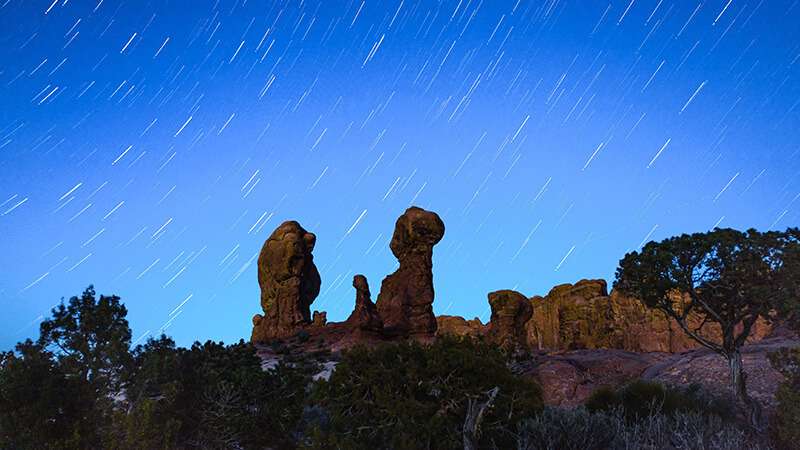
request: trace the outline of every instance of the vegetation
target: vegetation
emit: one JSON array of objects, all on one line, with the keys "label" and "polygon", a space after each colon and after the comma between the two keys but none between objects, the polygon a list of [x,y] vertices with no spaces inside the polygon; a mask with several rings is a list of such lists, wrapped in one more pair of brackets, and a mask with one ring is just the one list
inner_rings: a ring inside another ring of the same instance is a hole
[{"label": "vegetation", "polygon": [[[770,320],[773,311],[782,311],[792,317],[800,289],[800,229],[789,229],[785,232],[760,232],[753,230],[742,232],[730,229],[716,229],[710,232],[673,237],[660,242],[651,242],[645,245],[640,252],[631,252],[623,258],[617,271],[614,288],[640,299],[646,306],[660,310],[676,321],[686,334],[699,343],[721,355],[728,360],[733,395],[746,408],[752,427],[761,428],[760,405],[748,395],[745,374],[742,367],[741,348],[749,336],[753,326],[759,318]],[[721,339],[715,340],[699,332],[706,323],[716,324],[721,332]],[[700,313],[704,319],[699,327],[692,327],[688,320],[691,313]]]},{"label": "vegetation", "polygon": [[462,448],[462,442],[471,442],[476,448],[491,445],[505,448],[515,442],[514,426],[542,409],[541,392],[536,384],[511,372],[506,355],[487,343],[454,338],[442,339],[429,346],[410,343],[355,349],[345,353],[330,381],[312,382],[312,375],[320,370],[315,362],[288,355],[275,369],[263,370],[255,348],[244,342],[226,346],[212,341],[181,349],[167,336],[152,338],[131,350],[127,311],[117,297],[96,296],[91,286],[81,295],[57,306],[41,325],[39,339],[18,344],[15,351],[0,353],[0,449],[137,449],[240,448],[244,449],[287,448]]},{"label": "vegetation", "polygon": [[591,412],[609,412],[617,410],[621,411],[628,420],[635,421],[649,415],[658,414],[670,416],[680,413],[689,413],[712,414],[727,420],[733,419],[730,415],[730,405],[724,400],[711,395],[701,389],[700,385],[691,385],[686,388],[678,388],[651,381],[636,380],[616,389],[604,387],[597,390],[590,396],[586,403],[587,410]]},{"label": "vegetation", "polygon": [[787,448],[800,448],[800,347],[792,349],[783,349],[770,355],[770,359],[773,365],[780,370],[786,378],[785,382],[780,386],[776,395],[778,406],[774,423],[776,439]]},{"label": "vegetation", "polygon": [[769,445],[756,440],[737,424],[726,421],[715,415],[696,412],[679,412],[672,414],[651,413],[631,420],[623,409],[614,409],[607,411],[589,412],[586,408],[562,409],[548,407],[540,414],[524,422],[519,429],[517,449],[522,450],[712,450],[770,449]]},{"label": "vegetation", "polygon": [[91,449],[262,448],[292,448],[295,444],[312,368],[303,366],[291,367],[281,365],[264,372],[253,347],[245,342],[227,346],[215,342],[196,343],[189,349],[177,348],[172,340],[163,335],[129,351],[130,331],[125,317],[127,312],[117,297],[96,297],[91,286],[84,293],[53,309],[53,317],[41,323],[39,341],[19,343],[15,352],[0,353],[0,449]]},{"label": "vegetation", "polygon": [[428,347],[414,342],[381,346],[371,349],[362,347],[346,352],[329,381],[316,386],[311,399],[328,414],[327,424],[316,426],[312,448],[381,448],[404,449],[433,448],[441,449],[464,448],[462,432],[470,406],[493,397],[492,406],[480,420],[477,442],[480,448],[509,448],[514,443],[513,426],[542,409],[541,389],[530,380],[516,375],[510,371],[504,354],[495,347],[479,341],[449,337],[440,339]]}]

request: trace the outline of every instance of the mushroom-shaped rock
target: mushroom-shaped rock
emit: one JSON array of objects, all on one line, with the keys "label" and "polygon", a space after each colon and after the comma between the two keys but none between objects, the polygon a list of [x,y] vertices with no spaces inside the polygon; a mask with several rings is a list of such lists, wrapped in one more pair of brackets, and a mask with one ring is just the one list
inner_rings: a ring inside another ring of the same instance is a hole
[{"label": "mushroom-shaped rock", "polygon": [[527,348],[525,324],[532,318],[533,308],[530,301],[521,293],[511,290],[501,290],[487,294],[491,310],[491,317],[488,329],[489,338],[504,348],[512,350]]},{"label": "mushroom-shaped rock", "polygon": [[347,326],[352,330],[356,332],[372,332],[379,333],[383,327],[383,323],[375,305],[372,301],[370,292],[367,280],[365,276],[360,274],[353,277],[353,286],[356,290],[356,301],[354,310],[346,321]]},{"label": "mushroom-shaped rock", "polygon": [[434,296],[432,265],[432,247],[442,239],[445,229],[444,224],[437,214],[417,207],[410,207],[397,220],[390,244],[390,248],[399,262],[399,268],[383,280],[377,302],[377,309],[383,321],[385,334],[390,337],[409,337],[429,339],[436,334],[437,324],[432,307]]},{"label": "mushroom-shaped rock", "polygon": [[297,221],[286,221],[275,230],[263,245],[258,260],[258,280],[261,291],[261,306],[265,315],[256,315],[253,319],[254,326],[251,341],[256,342],[291,336],[311,322],[310,306],[319,293],[321,281],[319,273],[313,261],[312,253],[316,239],[315,234],[306,231]]}]

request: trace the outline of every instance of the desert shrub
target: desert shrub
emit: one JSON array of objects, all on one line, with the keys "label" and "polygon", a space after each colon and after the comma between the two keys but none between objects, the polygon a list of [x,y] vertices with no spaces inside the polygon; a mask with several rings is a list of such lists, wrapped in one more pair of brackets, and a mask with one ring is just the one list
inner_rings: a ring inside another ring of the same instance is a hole
[{"label": "desert shrub", "polygon": [[619,408],[591,413],[583,407],[571,409],[546,408],[543,413],[524,422],[518,431],[517,450],[710,450],[768,449],[770,447],[748,435],[744,428],[713,415],[705,415],[695,412],[676,412],[669,415],[656,413],[640,416],[632,420]]},{"label": "desert shrub", "polygon": [[216,342],[196,343],[189,349],[176,348],[171,339],[163,336],[152,340],[134,350],[134,363],[126,395],[126,409],[117,416],[118,433],[106,448],[134,449],[143,448],[161,449],[184,448],[293,448],[298,437],[297,425],[301,417],[310,375],[304,370],[280,364],[272,370],[264,371],[253,347],[243,342],[226,346]]},{"label": "desert shrub", "polygon": [[782,447],[789,449],[800,449],[800,347],[791,349],[784,349],[769,355],[772,363],[786,378],[785,382],[781,384],[776,394],[778,405],[773,424],[776,439]]},{"label": "desert shrub", "polygon": [[499,391],[492,406],[483,417],[479,442],[482,447],[508,448],[514,445],[513,427],[520,421],[537,413],[542,407],[541,390],[532,380],[515,375],[508,367],[506,357],[496,347],[476,340],[448,337],[427,346],[413,342],[384,345],[372,348],[357,347],[345,353],[329,381],[321,381],[315,386],[312,399],[328,416],[310,431],[308,448],[363,448],[374,449],[463,448],[462,432],[469,399],[484,400],[488,391],[496,387]]},{"label": "desert shrub", "polygon": [[630,420],[655,414],[672,415],[679,412],[693,412],[706,415],[710,414],[726,419],[732,419],[731,413],[732,409],[730,401],[713,396],[696,384],[683,388],[672,387],[656,382],[637,380],[627,384],[616,390],[605,386],[595,391],[586,402],[586,407],[590,412],[607,411],[618,409]]},{"label": "desert shrub", "polygon": [[543,412],[527,420],[520,426],[518,438],[518,449],[523,450],[601,450],[608,449],[615,440],[617,424],[617,416],[613,414],[597,413],[591,413],[585,408],[568,409],[547,407]]}]

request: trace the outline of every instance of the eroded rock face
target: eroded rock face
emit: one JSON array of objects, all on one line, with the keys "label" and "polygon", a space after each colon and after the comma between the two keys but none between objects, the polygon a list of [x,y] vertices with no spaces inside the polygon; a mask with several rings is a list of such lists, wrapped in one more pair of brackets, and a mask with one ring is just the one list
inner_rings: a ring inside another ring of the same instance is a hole
[{"label": "eroded rock face", "polygon": [[432,247],[441,240],[444,234],[444,224],[437,214],[417,207],[410,207],[397,219],[390,247],[400,265],[397,271],[383,279],[377,302],[377,308],[384,324],[384,333],[390,337],[411,337],[423,339],[433,338],[436,332],[437,324],[432,307],[434,296],[432,265]]},{"label": "eroded rock face", "polygon": [[347,326],[354,331],[380,333],[383,328],[383,322],[378,313],[377,308],[371,299],[371,295],[366,277],[362,275],[355,275],[353,281],[353,286],[356,290],[356,300],[354,310],[346,321]]},{"label": "eroded rock face", "polygon": [[448,335],[477,337],[485,334],[487,327],[477,317],[471,320],[467,320],[459,316],[440,315],[436,317],[437,323],[437,336]]},{"label": "eroded rock face", "polygon": [[504,348],[513,350],[527,348],[525,324],[532,318],[533,309],[529,300],[521,293],[511,290],[501,290],[487,294],[491,310],[491,316],[487,334],[489,338]]},{"label": "eroded rock face", "polygon": [[297,221],[288,221],[283,223],[274,231],[263,245],[258,260],[258,280],[261,291],[261,305],[264,315],[257,314],[253,318],[253,329],[251,341],[257,342],[290,336],[311,323],[310,306],[320,292],[320,276],[314,263],[312,253],[316,239],[315,234],[306,231]]},{"label": "eroded rock face", "polygon": [[[556,286],[544,297],[536,296],[531,299],[534,311],[532,318],[525,326],[528,344],[532,349],[555,350],[594,349],[603,348],[620,349],[638,352],[668,352],[673,353],[698,348],[699,344],[687,336],[674,320],[668,318],[663,312],[648,308],[636,299],[626,297],[615,291],[609,295],[605,280],[582,280],[573,285],[567,284]],[[759,320],[753,328],[750,341],[760,340],[770,333],[771,328],[764,320]],[[700,331],[703,336],[715,341],[721,340],[719,326],[708,322]],[[687,319],[693,329],[702,325],[702,315],[694,314]]]}]

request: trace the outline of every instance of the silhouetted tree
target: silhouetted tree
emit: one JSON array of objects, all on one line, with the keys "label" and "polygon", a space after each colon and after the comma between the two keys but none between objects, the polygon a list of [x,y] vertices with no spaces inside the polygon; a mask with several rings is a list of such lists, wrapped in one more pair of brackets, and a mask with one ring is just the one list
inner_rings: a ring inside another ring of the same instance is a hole
[{"label": "silhouetted tree", "polygon": [[51,353],[34,342],[28,340],[17,345],[14,352],[0,353],[0,448],[9,449],[84,448],[88,448],[97,443],[97,436],[90,421],[85,420],[91,409],[91,397],[85,381],[69,376],[57,365]]},{"label": "silhouetted tree", "polygon": [[302,369],[282,365],[266,371],[262,370],[260,361],[253,346],[242,341],[228,346],[210,341],[203,344],[197,342],[190,348],[177,348],[171,339],[163,335],[140,346],[133,350],[134,360],[127,385],[124,413],[117,413],[116,448],[132,449],[145,448],[293,448],[297,439],[296,429],[301,417],[310,375]]},{"label": "silhouetted tree", "polygon": [[[616,273],[614,288],[639,299],[648,307],[659,309],[675,320],[686,334],[703,346],[727,358],[733,395],[746,406],[752,426],[760,427],[760,406],[747,394],[746,377],[742,367],[741,349],[759,317],[770,320],[772,312],[777,310],[788,311],[796,300],[800,275],[797,256],[800,234],[797,229],[790,229],[785,232],[760,232],[753,230],[742,232],[731,229],[716,229],[710,232],[684,235],[646,244],[639,252],[628,253],[621,261]],[[716,341],[699,332],[706,323],[717,323],[721,331],[721,339]],[[702,314],[703,322],[696,328],[690,327],[689,316],[694,312]]]}]

